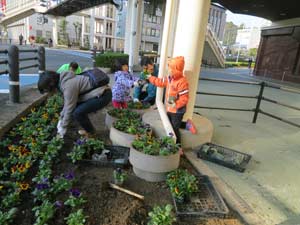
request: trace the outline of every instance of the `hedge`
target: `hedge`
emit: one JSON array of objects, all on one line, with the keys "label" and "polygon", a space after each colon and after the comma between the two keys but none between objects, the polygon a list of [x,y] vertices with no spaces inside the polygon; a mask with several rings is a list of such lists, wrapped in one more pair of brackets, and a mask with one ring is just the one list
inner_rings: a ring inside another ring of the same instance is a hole
[{"label": "hedge", "polygon": [[109,53],[99,54],[96,57],[96,66],[99,67],[103,67],[110,68],[112,72],[114,72],[116,71],[116,67],[115,66],[116,60],[124,58],[125,59],[129,60],[129,55],[127,54],[119,53],[107,52]]},{"label": "hedge", "polygon": [[[226,62],[225,65],[227,67],[248,67],[248,62],[237,62],[239,63],[233,62]],[[254,67],[255,65],[255,63],[252,63],[251,67]]]}]

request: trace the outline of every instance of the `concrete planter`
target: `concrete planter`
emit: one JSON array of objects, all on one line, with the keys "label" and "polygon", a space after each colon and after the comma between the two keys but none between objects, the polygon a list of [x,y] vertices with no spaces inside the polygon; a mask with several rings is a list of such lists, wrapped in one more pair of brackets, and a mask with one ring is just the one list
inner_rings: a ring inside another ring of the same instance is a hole
[{"label": "concrete planter", "polygon": [[106,111],[105,124],[108,129],[111,129],[112,125],[117,119],[117,118],[112,116],[107,112]]},{"label": "concrete planter", "polygon": [[131,146],[131,144],[134,140],[136,136],[136,135],[126,133],[118,130],[112,126],[111,125],[110,132],[110,140],[111,140],[113,145],[118,145],[128,147],[130,148]]},{"label": "concrete planter", "polygon": [[144,113],[148,112],[152,110],[151,108],[143,109],[131,109],[130,107],[130,110],[135,112],[138,113],[141,117],[145,114]]},{"label": "concrete planter", "polygon": [[131,147],[130,152],[129,160],[133,167],[133,170],[136,175],[137,176],[147,181],[153,182],[157,182],[164,181],[166,178],[167,173],[178,168],[179,167],[180,157],[179,152],[176,153],[172,155],[164,156],[158,156],[148,155],[141,152]]},{"label": "concrete planter", "polygon": [[99,67],[97,68],[108,74],[112,73],[111,72],[111,69],[109,68],[103,67]]}]

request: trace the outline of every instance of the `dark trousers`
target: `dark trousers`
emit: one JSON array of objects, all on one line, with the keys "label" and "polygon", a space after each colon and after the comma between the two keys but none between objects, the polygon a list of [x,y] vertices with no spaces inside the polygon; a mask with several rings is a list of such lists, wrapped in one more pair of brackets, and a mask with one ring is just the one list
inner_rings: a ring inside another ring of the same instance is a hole
[{"label": "dark trousers", "polygon": [[93,98],[79,104],[77,106],[73,112],[73,117],[80,125],[83,128],[88,132],[90,133],[94,133],[95,129],[92,124],[88,117],[88,113],[95,112],[103,108],[111,102],[112,97],[112,93],[110,89],[106,90],[105,90],[102,96]]},{"label": "dark trousers", "polygon": [[167,114],[174,131],[177,138],[177,139],[176,143],[179,144],[181,143],[181,136],[179,131],[179,127],[180,128],[183,117],[184,114],[182,113],[172,113],[168,112]]}]

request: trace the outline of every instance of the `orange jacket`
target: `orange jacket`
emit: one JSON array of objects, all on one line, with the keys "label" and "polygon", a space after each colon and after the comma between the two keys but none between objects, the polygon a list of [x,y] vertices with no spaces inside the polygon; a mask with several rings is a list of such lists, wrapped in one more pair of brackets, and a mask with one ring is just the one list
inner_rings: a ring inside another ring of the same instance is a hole
[{"label": "orange jacket", "polygon": [[[171,59],[168,63],[168,66],[170,74],[168,77],[160,78],[153,76],[150,77],[149,80],[153,85],[160,87],[166,87],[166,94],[165,98],[167,111],[173,113],[185,113],[189,97],[189,92],[188,83],[186,78],[183,74],[184,64],[184,57],[180,56]],[[173,100],[176,104],[171,104]]]}]

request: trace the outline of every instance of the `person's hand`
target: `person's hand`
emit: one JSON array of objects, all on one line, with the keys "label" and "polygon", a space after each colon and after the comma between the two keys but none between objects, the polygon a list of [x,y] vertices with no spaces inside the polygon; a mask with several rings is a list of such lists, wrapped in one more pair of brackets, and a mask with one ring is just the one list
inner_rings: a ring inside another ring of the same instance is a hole
[{"label": "person's hand", "polygon": [[169,101],[168,102],[169,107],[176,108],[176,102],[173,100]]},{"label": "person's hand", "polygon": [[146,77],[146,79],[149,79],[152,75],[151,74],[147,74]]},{"label": "person's hand", "polygon": [[60,119],[57,125],[57,137],[62,138],[63,138],[66,132],[66,128],[62,127],[62,123]]},{"label": "person's hand", "polygon": [[139,87],[140,85],[138,81],[135,81],[133,84],[134,87]]},{"label": "person's hand", "polygon": [[133,100],[134,103],[139,102],[139,99],[135,98]]}]

